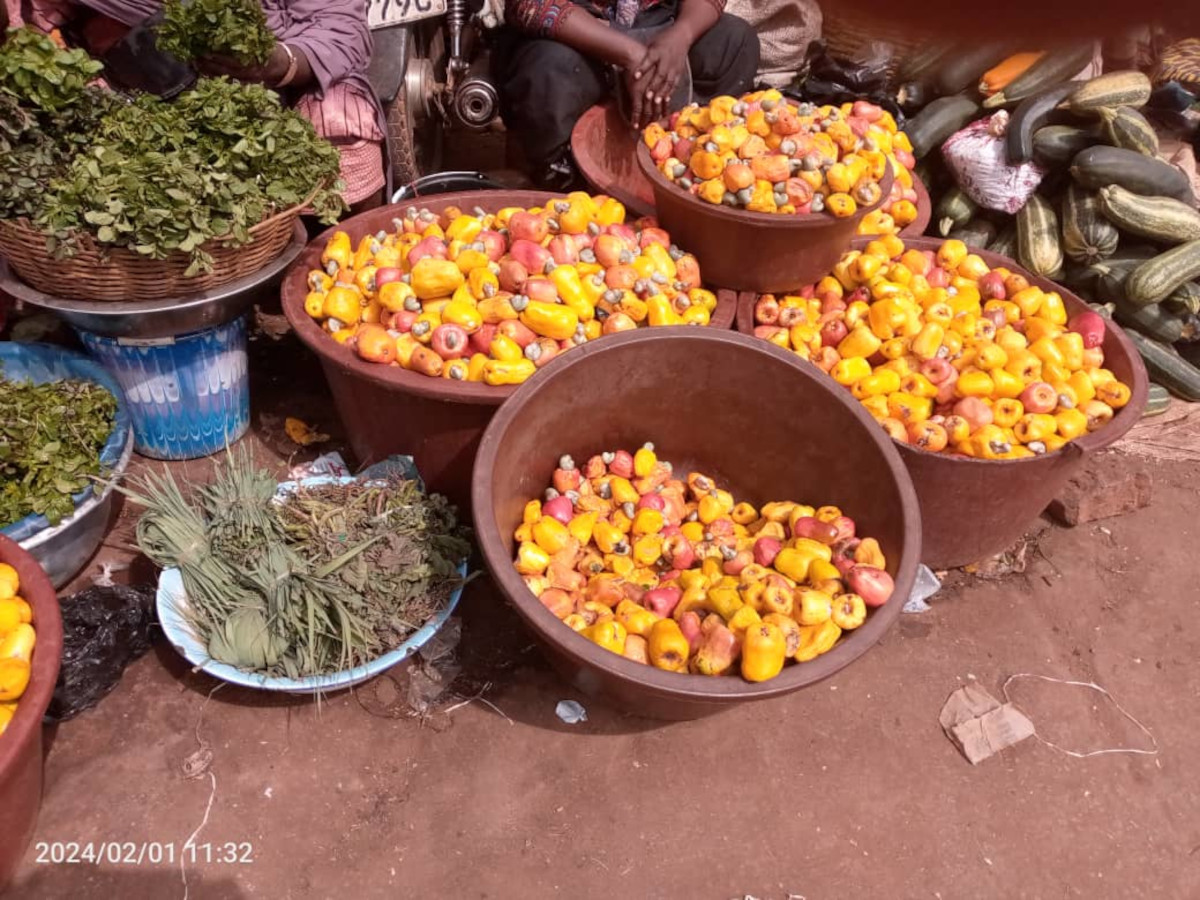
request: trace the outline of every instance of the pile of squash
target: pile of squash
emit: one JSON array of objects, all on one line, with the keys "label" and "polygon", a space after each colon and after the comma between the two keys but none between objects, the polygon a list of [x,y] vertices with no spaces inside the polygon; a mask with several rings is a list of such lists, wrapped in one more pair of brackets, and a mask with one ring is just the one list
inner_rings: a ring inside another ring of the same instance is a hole
[{"label": "pile of squash", "polygon": [[[1168,393],[1193,401],[1200,396],[1200,292],[1200,212],[1185,172],[1159,158],[1159,137],[1144,111],[1154,92],[1150,80],[1139,71],[1111,72],[1087,81],[1069,80],[1089,59],[1082,45],[1041,55],[1026,71],[989,96],[978,85],[932,101],[904,125],[919,161],[917,171],[931,186],[939,183],[940,154],[934,152],[952,133],[997,108],[1009,108],[1010,116],[1004,138],[1009,163],[1034,161],[1047,171],[1036,193],[1014,217],[981,209],[953,183],[938,192],[932,228],[971,246],[1014,258],[1028,270],[1060,282],[1127,328],[1157,386],[1152,392],[1149,413],[1166,409]],[[935,75],[932,81],[952,86],[962,80]]]}]

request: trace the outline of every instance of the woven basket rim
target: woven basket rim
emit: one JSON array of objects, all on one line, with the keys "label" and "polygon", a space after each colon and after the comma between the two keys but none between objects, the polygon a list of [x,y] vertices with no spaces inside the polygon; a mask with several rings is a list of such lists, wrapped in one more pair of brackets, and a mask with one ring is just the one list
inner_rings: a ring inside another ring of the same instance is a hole
[{"label": "woven basket rim", "polygon": [[[293,219],[302,214],[319,192],[328,185],[328,181],[322,181],[314,187],[306,197],[298,203],[268,215],[248,229],[252,241],[258,235],[268,230],[283,219]],[[124,246],[104,245],[95,241],[92,233],[84,231],[73,234],[83,251],[90,251],[102,256],[114,253],[124,253],[140,259],[152,260],[157,258],[137,253]],[[19,232],[24,236],[35,236],[44,240],[48,234],[38,228],[26,217],[0,219],[0,226],[7,227]],[[206,241],[200,247],[231,244],[234,239],[233,234],[213,237]],[[165,259],[175,254],[190,255],[185,251],[176,249],[171,251]]]}]

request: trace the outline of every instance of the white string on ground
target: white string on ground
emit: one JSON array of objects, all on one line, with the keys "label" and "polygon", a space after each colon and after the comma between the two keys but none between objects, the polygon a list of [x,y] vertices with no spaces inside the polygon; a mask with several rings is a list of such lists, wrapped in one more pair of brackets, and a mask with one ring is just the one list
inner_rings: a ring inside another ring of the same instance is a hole
[{"label": "white string on ground", "polygon": [[1033,673],[1018,673],[1010,676],[1005,682],[1002,689],[1006,702],[1013,702],[1009,694],[1009,686],[1016,679],[1037,679],[1045,682],[1087,688],[1098,692],[1108,698],[1119,713],[1132,723],[1147,736],[1151,743],[1152,749],[1125,747],[1098,749],[1084,752],[1067,749],[1045,739],[1035,730],[1034,736],[1043,744],[1070,757],[1081,759],[1110,754],[1126,754],[1156,756],[1159,752],[1159,746],[1152,732],[1138,719],[1122,707],[1109,691],[1095,683],[1069,680]]},{"label": "white string on ground", "polygon": [[217,781],[214,773],[210,769],[208,773],[211,781],[211,787],[210,794],[202,820],[183,845],[180,861],[181,876],[184,888],[183,900],[188,900],[189,894],[186,866],[187,850],[194,845],[195,839],[207,824],[212,807],[214,803],[217,786]]}]

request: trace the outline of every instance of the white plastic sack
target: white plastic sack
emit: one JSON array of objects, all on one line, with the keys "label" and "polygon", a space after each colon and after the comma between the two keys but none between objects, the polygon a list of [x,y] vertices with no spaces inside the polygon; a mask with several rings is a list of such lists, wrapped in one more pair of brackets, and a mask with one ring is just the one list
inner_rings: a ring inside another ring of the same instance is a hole
[{"label": "white plastic sack", "polygon": [[1013,166],[1009,164],[1003,135],[1008,123],[1008,112],[1000,111],[987,118],[979,120],[950,136],[942,145],[942,154],[959,187],[981,207],[1014,215],[1023,206],[1048,172],[1033,160]]}]

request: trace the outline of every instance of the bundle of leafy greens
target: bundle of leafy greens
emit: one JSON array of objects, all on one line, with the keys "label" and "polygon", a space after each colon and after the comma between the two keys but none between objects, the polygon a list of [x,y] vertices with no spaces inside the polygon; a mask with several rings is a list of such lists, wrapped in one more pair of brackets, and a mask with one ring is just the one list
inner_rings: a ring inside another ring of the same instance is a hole
[{"label": "bundle of leafy greens", "polygon": [[0,376],[0,492],[0,526],[11,524],[31,514],[42,514],[55,526],[75,510],[73,495],[83,491],[101,471],[100,454],[114,427],[117,404],[112,394],[100,385],[82,380],[65,380],[38,385],[8,380]]},{"label": "bundle of leafy greens", "polygon": [[274,477],[255,467],[246,451],[231,451],[209,484],[191,486],[187,494],[168,472],[147,475],[126,492],[145,509],[136,529],[139,547],[156,565],[180,568],[191,624],[213,659],[247,670],[291,678],[335,673],[364,664],[397,647],[444,606],[452,589],[463,582],[456,569],[471,551],[465,533],[443,496],[426,494],[415,482],[401,479],[304,487],[279,501]]},{"label": "bundle of leafy greens", "polygon": [[159,49],[185,61],[215,56],[229,57],[245,65],[266,65],[276,44],[275,35],[269,30],[263,9],[257,0],[167,0],[164,6],[164,20],[157,30],[156,44]]},{"label": "bundle of leafy greens", "polygon": [[127,104],[111,93],[87,86],[95,65],[78,51],[62,51],[43,35],[21,28],[0,47],[0,218],[26,218],[46,233],[49,249],[62,257],[70,255],[85,232],[102,246],[123,247],[147,257],[164,258],[176,250],[191,254],[190,275],[210,269],[211,258],[202,245],[217,237],[242,245],[250,240],[249,229],[270,215],[307,200],[322,221],[333,222],[343,209],[338,150],[319,137],[304,117],[282,105],[277,94],[261,86],[221,78],[204,80],[171,102],[144,95]]}]

